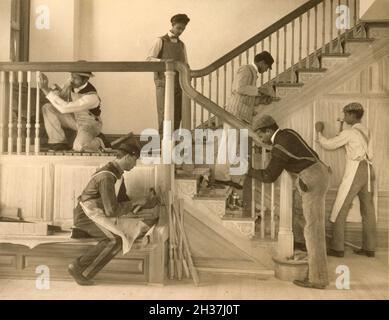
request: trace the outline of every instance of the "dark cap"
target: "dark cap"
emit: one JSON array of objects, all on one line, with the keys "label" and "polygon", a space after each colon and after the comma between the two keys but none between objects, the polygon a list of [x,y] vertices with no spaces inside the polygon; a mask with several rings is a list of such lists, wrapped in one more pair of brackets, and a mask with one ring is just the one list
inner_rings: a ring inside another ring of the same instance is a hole
[{"label": "dark cap", "polygon": [[264,51],[256,55],[254,61],[256,62],[263,61],[268,65],[270,70],[272,69],[272,65],[274,62],[274,60],[271,54],[267,51]]},{"label": "dark cap", "polygon": [[256,120],[253,127],[254,131],[256,131],[260,129],[269,127],[275,124],[276,124],[276,122],[272,116],[265,114],[260,118]]},{"label": "dark cap", "polygon": [[137,160],[140,156],[140,153],[141,149],[139,144],[136,140],[132,139],[130,140],[128,140],[120,144],[119,148],[118,149],[123,151],[137,158]]},{"label": "dark cap", "polygon": [[174,15],[171,19],[171,23],[173,24],[178,23],[188,24],[190,20],[188,16],[185,14],[178,14]]}]

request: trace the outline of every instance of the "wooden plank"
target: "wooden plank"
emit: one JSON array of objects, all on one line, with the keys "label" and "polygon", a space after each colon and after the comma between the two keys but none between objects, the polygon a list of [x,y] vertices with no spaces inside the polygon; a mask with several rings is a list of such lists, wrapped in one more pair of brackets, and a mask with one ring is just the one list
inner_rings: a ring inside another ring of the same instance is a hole
[{"label": "wooden plank", "polygon": [[49,235],[49,231],[48,224],[46,223],[41,223],[9,222],[0,222],[0,235],[31,235],[42,236]]}]

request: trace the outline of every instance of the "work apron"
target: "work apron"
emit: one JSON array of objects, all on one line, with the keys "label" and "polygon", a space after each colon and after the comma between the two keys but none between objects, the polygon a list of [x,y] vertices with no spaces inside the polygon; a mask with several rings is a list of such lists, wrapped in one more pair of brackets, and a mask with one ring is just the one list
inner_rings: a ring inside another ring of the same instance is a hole
[{"label": "work apron", "polygon": [[[365,152],[365,159],[361,160],[357,160],[347,159],[346,161],[345,172],[338,190],[335,202],[332,209],[330,217],[330,222],[335,222],[338,215],[351,188],[353,182],[360,163],[362,161],[367,161],[368,165],[368,191],[371,192],[371,173],[370,166],[372,163],[367,159],[368,147],[368,140],[364,137],[362,132],[359,130],[354,128],[354,130],[359,133],[361,140],[362,145],[364,146]],[[349,218],[347,221],[351,221]],[[355,202],[354,198],[353,205]]]},{"label": "work apron", "polygon": [[[122,239],[122,250],[124,255],[129,252],[134,242],[138,237],[139,235],[143,234],[149,230],[149,226],[140,219],[124,217],[107,217],[104,212],[102,208],[98,206],[96,200],[89,200],[85,201],[80,201],[80,205],[85,213],[93,222],[114,234],[118,236]],[[116,177],[112,172],[108,171],[101,171],[91,176],[94,177],[103,173],[109,173]]]}]

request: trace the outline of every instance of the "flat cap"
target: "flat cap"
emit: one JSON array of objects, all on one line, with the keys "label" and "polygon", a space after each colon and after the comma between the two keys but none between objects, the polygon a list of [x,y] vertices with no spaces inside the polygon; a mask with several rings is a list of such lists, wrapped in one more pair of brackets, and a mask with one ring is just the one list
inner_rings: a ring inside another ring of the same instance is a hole
[{"label": "flat cap", "polygon": [[363,107],[360,103],[356,102],[352,102],[354,103],[351,103],[345,106],[343,109],[344,112],[357,111],[364,111]]},{"label": "flat cap", "polygon": [[190,20],[188,16],[185,14],[178,14],[174,15],[171,19],[171,23],[181,23],[188,24]]},{"label": "flat cap", "polygon": [[118,149],[123,151],[137,158],[141,157],[140,156],[141,149],[139,144],[136,140],[132,139],[130,139],[120,144],[119,148]]},{"label": "flat cap", "polygon": [[263,115],[262,117],[255,121],[254,126],[254,131],[256,131],[262,128],[265,128],[273,125],[277,123],[276,122],[270,115]]}]

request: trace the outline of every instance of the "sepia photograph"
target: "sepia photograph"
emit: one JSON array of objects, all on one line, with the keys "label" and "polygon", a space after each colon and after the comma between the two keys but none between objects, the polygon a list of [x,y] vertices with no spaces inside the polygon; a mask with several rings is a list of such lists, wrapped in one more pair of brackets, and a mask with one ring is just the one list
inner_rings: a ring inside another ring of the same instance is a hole
[{"label": "sepia photograph", "polygon": [[237,319],[243,317],[244,301],[287,300],[389,300],[389,271],[388,248],[389,204],[389,0],[0,0],[0,300],[109,300],[144,301],[143,319],[206,317]]}]

